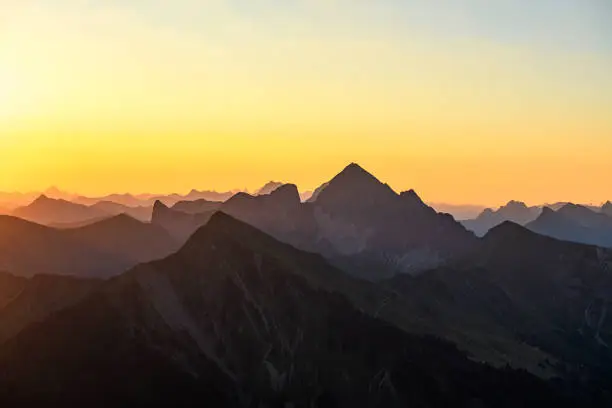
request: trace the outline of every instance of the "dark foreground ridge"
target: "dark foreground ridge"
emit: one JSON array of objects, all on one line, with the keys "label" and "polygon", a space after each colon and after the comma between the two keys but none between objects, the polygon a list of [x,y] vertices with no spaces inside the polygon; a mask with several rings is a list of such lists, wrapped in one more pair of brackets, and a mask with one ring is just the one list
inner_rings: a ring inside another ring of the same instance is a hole
[{"label": "dark foreground ridge", "polygon": [[472,361],[450,344],[433,338],[411,335],[354,307],[348,299],[334,289],[341,272],[326,264],[320,256],[298,251],[225,214],[216,213],[207,225],[198,230],[181,251],[163,260],[139,266],[109,282],[85,300],[25,329],[0,348],[0,403],[4,406],[196,406],[200,405],[250,407],[270,406],[323,407],[400,406],[437,407],[460,406],[513,407],[572,406],[552,385],[524,372],[494,368]]}]

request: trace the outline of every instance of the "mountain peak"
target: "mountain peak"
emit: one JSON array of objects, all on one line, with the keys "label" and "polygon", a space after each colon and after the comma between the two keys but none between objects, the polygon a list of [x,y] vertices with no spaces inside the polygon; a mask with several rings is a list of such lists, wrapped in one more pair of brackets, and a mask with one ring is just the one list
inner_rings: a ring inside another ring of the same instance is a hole
[{"label": "mountain peak", "polygon": [[296,185],[292,184],[283,184],[270,193],[270,196],[280,199],[284,201],[291,201],[295,202],[300,203],[301,201],[298,189]]},{"label": "mountain peak", "polygon": [[156,210],[160,210],[169,209],[169,207],[164,204],[161,200],[156,200],[153,207],[154,211]]},{"label": "mountain peak", "polygon": [[372,174],[367,171],[362,167],[356,163],[352,162],[342,170],[340,174],[355,176],[368,176],[372,178],[375,178]]},{"label": "mountain peak", "polygon": [[501,208],[513,209],[520,210],[527,209],[528,207],[524,202],[515,200],[511,200],[504,206]]},{"label": "mountain peak", "polygon": [[196,230],[183,247],[180,252],[185,253],[200,253],[203,244],[212,243],[214,249],[214,243],[226,237],[230,237],[244,239],[255,231],[259,233],[260,231],[253,227],[229,215],[222,211],[216,211],[210,218],[207,223]]},{"label": "mountain peak", "polygon": [[426,206],[426,205],[415,191],[414,189],[410,189],[410,190],[402,192],[400,195],[400,197],[405,203],[414,204],[421,206]]},{"label": "mountain peak", "polygon": [[345,205],[347,201],[352,202],[371,203],[381,204],[386,201],[399,197],[388,185],[383,183],[356,163],[351,163],[346,167],[314,195],[312,201],[319,203],[325,203],[335,205]]},{"label": "mountain peak", "polygon": [[276,190],[284,185],[284,183],[275,181],[270,181],[267,183],[256,192],[255,195],[267,195],[272,193]]},{"label": "mountain peak", "polygon": [[500,224],[490,229],[484,237],[485,241],[493,242],[498,241],[503,241],[514,240],[531,237],[537,235],[537,234],[518,224],[511,221],[505,221]]},{"label": "mountain peak", "polygon": [[31,204],[38,204],[47,202],[52,201],[56,201],[47,195],[43,193],[44,194],[39,195]]}]

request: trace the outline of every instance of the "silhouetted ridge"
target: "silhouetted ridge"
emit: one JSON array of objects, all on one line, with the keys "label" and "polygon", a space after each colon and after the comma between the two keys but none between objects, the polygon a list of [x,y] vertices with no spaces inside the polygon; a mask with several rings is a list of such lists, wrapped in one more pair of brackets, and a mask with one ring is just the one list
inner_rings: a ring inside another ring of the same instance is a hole
[{"label": "silhouetted ridge", "polygon": [[270,194],[276,190],[284,185],[284,183],[275,181],[271,181],[267,183],[256,192],[255,195],[265,195]]},{"label": "silhouetted ridge", "polygon": [[[410,189],[410,190],[402,192],[399,197],[403,200],[403,202],[408,204],[412,206],[424,207],[428,207],[419,196],[413,189]],[[434,211],[433,208],[432,211]]]},{"label": "silhouetted ridge", "polygon": [[535,233],[522,226],[511,221],[505,221],[500,224],[494,227],[485,235],[484,240],[487,241],[496,241],[505,240],[512,241],[524,239],[528,239],[539,236]]},{"label": "silhouetted ridge", "polygon": [[546,206],[542,208],[542,211],[541,216],[549,216],[555,214],[555,211],[551,208],[547,206]]},{"label": "silhouetted ridge", "polygon": [[253,236],[259,238],[270,239],[271,237],[256,228],[229,215],[222,211],[217,211],[212,215],[207,223],[196,231],[188,240],[179,253],[189,252],[193,250],[200,251],[206,243],[218,241],[228,238],[232,240],[247,240]]},{"label": "silhouetted ridge", "polygon": [[276,189],[270,193],[270,196],[283,202],[288,203],[299,205],[301,201],[298,189],[296,185],[292,184],[284,184]]},{"label": "silhouetted ridge", "polygon": [[[36,198],[32,203],[33,204],[38,204],[47,202],[51,201],[55,201],[47,196],[46,194],[42,194]],[[59,201],[58,199],[57,201]]]},{"label": "silhouetted ridge", "polygon": [[165,210],[169,209],[169,207],[159,200],[156,200],[153,207],[155,213],[155,211],[158,211]]},{"label": "silhouetted ridge", "polygon": [[366,207],[386,205],[399,196],[387,185],[381,182],[374,176],[353,162],[337,175],[322,189],[317,193],[314,202],[319,205],[328,206],[338,211],[342,211],[343,208],[350,207]]},{"label": "silhouetted ridge", "polygon": [[358,183],[367,183],[385,185],[376,178],[376,177],[364,169],[356,163],[351,163],[346,167],[335,177],[331,180],[330,184],[341,181],[345,182]]}]

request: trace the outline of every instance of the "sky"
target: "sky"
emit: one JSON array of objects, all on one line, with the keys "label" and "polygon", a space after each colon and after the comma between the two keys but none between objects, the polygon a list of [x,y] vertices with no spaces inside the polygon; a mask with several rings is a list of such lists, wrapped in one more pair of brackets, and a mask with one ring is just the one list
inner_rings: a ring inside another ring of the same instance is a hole
[{"label": "sky", "polygon": [[42,190],[52,185],[83,194],[96,195],[114,192],[187,192],[193,188],[226,190],[237,188],[254,189],[272,179],[296,183],[303,191],[315,188],[351,162],[357,162],[398,191],[414,188],[426,201],[496,205],[515,198],[532,204],[557,201],[599,203],[612,198],[612,0],[57,0],[0,0],[0,191]]}]

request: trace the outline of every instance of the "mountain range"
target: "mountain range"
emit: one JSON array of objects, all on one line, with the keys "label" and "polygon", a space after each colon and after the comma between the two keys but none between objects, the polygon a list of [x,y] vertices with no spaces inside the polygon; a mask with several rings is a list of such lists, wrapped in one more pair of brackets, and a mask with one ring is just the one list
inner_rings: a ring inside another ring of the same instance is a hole
[{"label": "mountain range", "polygon": [[609,216],[602,212],[596,212],[586,207],[572,204],[568,204],[555,211],[545,206],[540,217],[526,225],[530,230],[538,233],[564,240],[577,242],[612,248],[612,217]]},{"label": "mountain range", "polygon": [[[399,273],[418,273],[459,256],[477,243],[476,238],[449,215],[439,214],[423,203],[414,190],[398,194],[355,163],[351,164],[331,180],[321,186],[308,202],[302,202],[296,186],[289,184],[282,185],[268,194],[253,196],[240,192],[221,205],[217,209],[252,225],[281,240],[304,250],[320,253],[328,258],[331,262],[357,276],[369,279],[381,279]],[[153,211],[153,223],[164,227],[178,239],[185,240],[211,216],[211,208],[197,216],[169,208],[158,202]]]},{"label": "mountain range", "polygon": [[37,224],[11,216],[0,216],[0,269],[21,276],[31,276],[39,274],[49,274],[88,277],[107,277],[119,274],[131,266],[165,256],[177,249],[179,245],[166,231],[151,224],[146,224],[124,215],[121,215],[81,227],[62,230]]},{"label": "mountain range", "polygon": [[[203,198],[156,200],[147,208],[112,202],[73,203],[54,190],[14,212],[30,219],[0,215],[0,405],[5,406],[119,406],[352,407],[448,407],[575,407],[612,405],[612,323],[608,309],[612,295],[612,245],[608,244],[612,228],[611,203],[596,209],[572,204],[550,207],[530,207],[517,201],[463,223],[426,205],[414,190],[398,193],[354,162],[323,184],[305,202],[295,185],[272,182],[253,196],[241,191],[220,202]],[[130,210],[145,218],[144,222],[128,214]]]},{"label": "mountain range", "polygon": [[157,404],[179,406],[210,404],[217,406],[479,406],[572,406],[575,395],[525,372],[495,368],[473,361],[448,343],[438,339],[408,333],[370,313],[358,310],[340,290],[374,284],[356,283],[316,255],[301,252],[221,213],[214,215],[206,226],[196,232],[179,252],[165,259],[135,268],[107,282],[84,299],[53,314],[39,324],[30,325],[0,347],[0,400],[7,404],[19,403],[100,407]]},{"label": "mountain range", "polygon": [[486,209],[475,218],[461,221],[464,226],[479,236],[483,236],[492,228],[506,221],[511,221],[521,225],[526,225],[536,220],[546,208],[558,212],[566,208],[571,208],[577,206],[589,211],[589,213],[598,213],[612,216],[612,204],[608,202],[600,207],[589,205],[578,205],[571,203],[557,203],[548,205],[528,207],[525,203],[517,201],[510,201],[505,205],[496,210],[490,209]]}]

